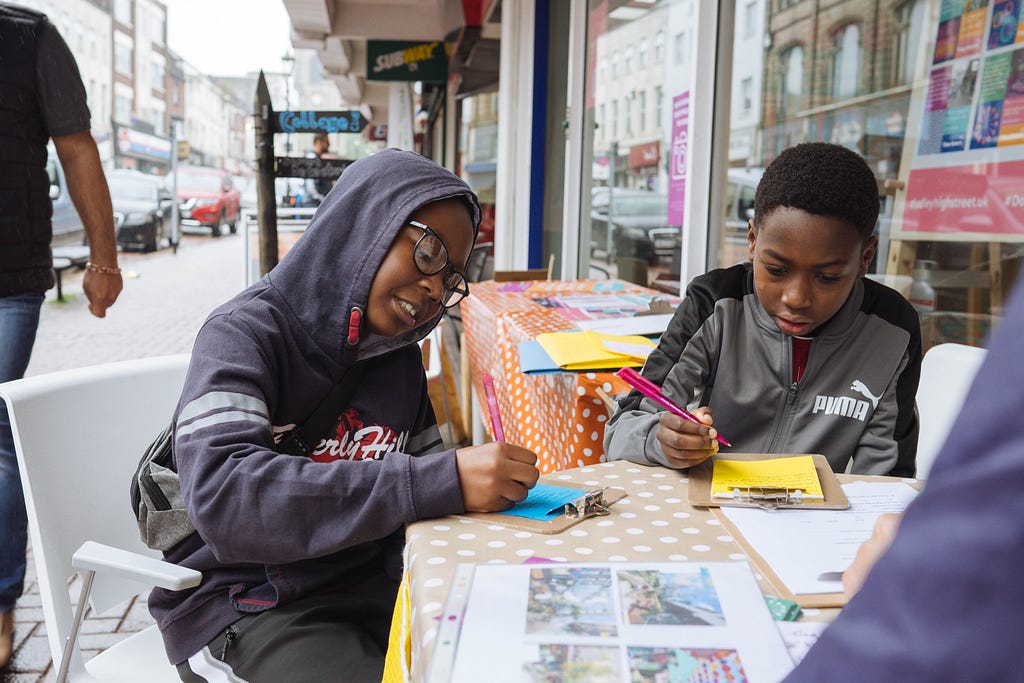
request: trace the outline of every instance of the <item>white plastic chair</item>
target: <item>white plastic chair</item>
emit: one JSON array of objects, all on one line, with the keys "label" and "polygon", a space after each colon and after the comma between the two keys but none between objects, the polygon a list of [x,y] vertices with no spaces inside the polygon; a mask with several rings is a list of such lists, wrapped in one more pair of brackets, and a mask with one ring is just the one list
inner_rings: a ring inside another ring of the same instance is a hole
[{"label": "white plastic chair", "polygon": [[[156,626],[130,636],[83,664],[77,637],[87,602],[99,614],[154,586],[177,590],[199,585],[201,573],[165,562],[141,542],[129,499],[129,481],[146,446],[170,420],[183,385],[189,356],[181,355],[119,362],[48,374],[0,384],[0,396],[7,401],[28,513],[28,522],[49,646],[59,681],[175,682],[180,680],[168,661]],[[69,594],[68,581],[76,572],[81,574],[82,591],[75,609]]]},{"label": "white plastic chair", "polygon": [[986,349],[953,343],[943,343],[930,348],[922,360],[920,383],[916,397],[920,426],[917,454],[917,478],[926,479],[933,463],[963,405],[968,390],[986,354]]}]

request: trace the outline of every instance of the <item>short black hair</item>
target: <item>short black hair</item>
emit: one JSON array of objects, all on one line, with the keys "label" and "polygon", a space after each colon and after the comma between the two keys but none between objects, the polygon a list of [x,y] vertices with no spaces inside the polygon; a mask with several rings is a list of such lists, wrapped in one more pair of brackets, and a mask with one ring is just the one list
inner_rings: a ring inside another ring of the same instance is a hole
[{"label": "short black hair", "polygon": [[841,145],[819,142],[799,144],[784,150],[766,169],[758,185],[755,195],[755,225],[759,227],[762,220],[776,208],[786,207],[799,209],[815,215],[836,217],[849,223],[857,230],[865,243],[873,235],[880,208],[879,192],[874,174],[860,155]]}]

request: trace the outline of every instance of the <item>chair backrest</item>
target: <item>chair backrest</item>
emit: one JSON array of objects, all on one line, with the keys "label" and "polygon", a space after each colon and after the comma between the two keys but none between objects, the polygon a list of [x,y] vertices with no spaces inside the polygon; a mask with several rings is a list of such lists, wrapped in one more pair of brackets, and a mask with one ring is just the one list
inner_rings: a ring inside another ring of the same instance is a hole
[{"label": "chair backrest", "polygon": [[[129,483],[144,449],[170,421],[181,392],[188,363],[188,354],[112,363],[53,373],[0,384],[0,396],[7,401],[28,514],[29,529],[50,649],[54,662],[60,661],[64,640],[72,628],[73,611],[67,582],[73,574],[72,555],[87,539],[152,556],[160,556],[142,543],[129,500]],[[133,597],[146,588],[135,581],[97,574],[89,602],[98,614]]]},{"label": "chair backrest", "polygon": [[971,383],[986,354],[986,349],[953,343],[935,345],[925,354],[922,363],[920,381],[916,399],[920,423],[920,431],[917,453],[917,477],[921,479],[927,478],[934,460],[950,431],[952,425],[960,411]]},{"label": "chair backrest", "polygon": [[490,254],[494,246],[494,242],[482,242],[475,245],[472,250],[466,268],[466,277],[469,282],[479,282],[485,279],[487,272],[487,266],[490,259]]}]

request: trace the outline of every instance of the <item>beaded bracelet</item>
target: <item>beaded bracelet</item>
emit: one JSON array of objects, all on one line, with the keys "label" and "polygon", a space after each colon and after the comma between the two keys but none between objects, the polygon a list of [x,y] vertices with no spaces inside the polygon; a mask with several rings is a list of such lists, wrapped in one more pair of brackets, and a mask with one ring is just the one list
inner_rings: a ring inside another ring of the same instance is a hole
[{"label": "beaded bracelet", "polygon": [[86,270],[103,274],[120,274],[121,270],[118,266],[105,266],[96,264],[88,260],[85,267]]}]

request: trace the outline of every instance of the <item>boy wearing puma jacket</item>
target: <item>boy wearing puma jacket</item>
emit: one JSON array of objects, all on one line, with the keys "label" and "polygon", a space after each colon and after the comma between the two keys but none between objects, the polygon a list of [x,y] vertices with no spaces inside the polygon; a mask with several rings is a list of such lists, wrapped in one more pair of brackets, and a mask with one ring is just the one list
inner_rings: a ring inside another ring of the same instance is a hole
[{"label": "boy wearing puma jacket", "polygon": [[679,468],[695,466],[716,452],[719,425],[733,452],[822,453],[836,472],[843,472],[851,460],[853,473],[910,476],[914,474],[918,427],[914,401],[920,374],[921,342],[917,313],[898,292],[864,278],[878,243],[873,231],[880,204],[874,175],[858,155],[838,145],[807,143],[784,151],[765,171],[755,197],[755,216],[748,228],[750,262],[710,272],[691,281],[681,305],[641,373],[678,404],[687,406],[704,422],[700,426],[673,415],[635,391],[621,399],[605,433],[606,457]]},{"label": "boy wearing puma jacket", "polygon": [[[386,149],[349,166],[317,212],[300,240],[268,275],[213,312],[198,335],[174,423],[174,453],[186,508],[199,533],[167,552],[167,559],[203,572],[202,584],[184,592],[153,590],[148,603],[163,636],[168,655],[183,680],[380,680],[392,609],[400,576],[404,525],[415,520],[471,510],[500,510],[525,497],[538,477],[533,453],[505,443],[445,451],[429,401],[418,341],[434,327],[447,307],[469,292],[462,274],[481,218],[475,195],[462,180],[418,154]],[[357,364],[366,367],[355,393],[308,457],[278,453],[275,444],[316,410],[334,386]]]}]

